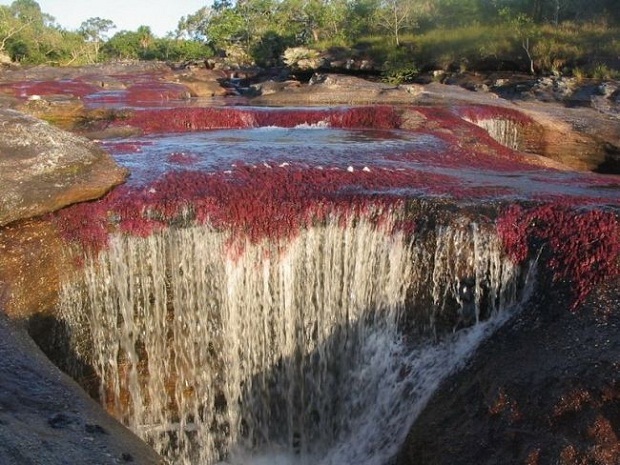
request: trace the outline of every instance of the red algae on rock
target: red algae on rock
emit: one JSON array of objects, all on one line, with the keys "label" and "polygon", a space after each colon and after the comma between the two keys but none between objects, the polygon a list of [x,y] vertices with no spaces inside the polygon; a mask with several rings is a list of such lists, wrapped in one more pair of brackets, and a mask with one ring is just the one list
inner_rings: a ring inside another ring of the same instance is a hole
[{"label": "red algae on rock", "polygon": [[544,255],[554,281],[567,283],[573,295],[573,308],[583,301],[593,287],[604,280],[616,277],[620,270],[620,223],[616,212],[599,209],[580,210],[573,205],[548,203],[530,207],[513,205],[506,209],[497,221],[497,229],[507,252],[515,262],[521,263],[539,253]]}]

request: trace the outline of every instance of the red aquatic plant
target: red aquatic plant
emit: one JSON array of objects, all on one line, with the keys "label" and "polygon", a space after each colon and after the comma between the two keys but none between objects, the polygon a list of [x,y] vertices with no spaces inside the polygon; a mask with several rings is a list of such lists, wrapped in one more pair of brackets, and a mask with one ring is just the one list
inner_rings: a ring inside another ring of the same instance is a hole
[{"label": "red aquatic plant", "polygon": [[98,88],[91,84],[77,79],[63,79],[59,80],[39,81],[23,81],[4,83],[0,84],[0,91],[11,94],[16,97],[26,98],[34,96],[40,96],[44,97],[57,95],[70,96],[81,98],[93,93],[97,92]]},{"label": "red aquatic plant", "polygon": [[272,109],[217,107],[150,109],[133,110],[127,119],[123,119],[122,124],[140,128],[146,133],[181,132],[215,129],[260,127],[269,126],[292,127],[305,124],[309,125],[326,124],[332,127],[343,128],[398,128],[400,124],[400,118],[395,108],[388,106],[376,106],[374,107],[345,107],[325,109]]},{"label": "red aquatic plant", "polygon": [[[296,235],[301,229],[324,221],[331,215],[345,219],[363,214],[377,222],[381,221],[381,212],[402,201],[403,195],[394,195],[393,190],[424,184],[426,190],[432,191],[432,185],[444,186],[449,183],[449,177],[425,173],[382,170],[371,172],[360,170],[328,170],[295,166],[272,168],[263,165],[251,166],[239,164],[230,171],[206,172],[195,171],[171,172],[147,186],[121,186],[102,199],[86,206],[82,205],[65,208],[57,217],[58,223],[68,239],[81,242],[87,248],[98,250],[105,245],[104,239],[109,231],[116,229],[133,234],[143,236],[165,225],[182,221],[208,222],[215,227],[232,231],[237,238],[257,242],[265,238],[280,239]],[[410,231],[413,225],[403,222],[401,227]]]},{"label": "red aquatic plant", "polygon": [[128,117],[117,124],[129,125],[140,129],[147,134],[169,132],[185,132],[212,129],[243,128],[254,127],[255,123],[251,112],[246,110],[239,110],[231,108],[199,107],[201,108],[174,108],[133,110]]},{"label": "red aquatic plant", "polygon": [[365,128],[388,129],[399,128],[402,124],[400,116],[395,107],[386,105],[384,106],[353,107],[341,112],[334,112],[330,117],[331,126],[341,128]]},{"label": "red aquatic plant", "polygon": [[508,253],[516,263],[520,263],[539,251],[543,251],[554,281],[569,283],[574,296],[574,307],[582,302],[595,285],[618,274],[620,255],[620,224],[617,213],[600,209],[591,209],[583,210],[567,204],[545,204],[532,207],[514,205],[505,210],[497,223],[498,232]]},{"label": "red aquatic plant", "polygon": [[143,147],[152,145],[152,142],[142,141],[109,141],[103,144],[106,149],[111,151],[116,154],[138,153],[142,152]]}]

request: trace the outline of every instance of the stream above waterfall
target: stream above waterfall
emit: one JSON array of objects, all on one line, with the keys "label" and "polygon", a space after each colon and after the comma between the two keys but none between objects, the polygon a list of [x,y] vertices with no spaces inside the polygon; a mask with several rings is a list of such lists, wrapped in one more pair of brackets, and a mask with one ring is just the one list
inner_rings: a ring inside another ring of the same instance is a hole
[{"label": "stream above waterfall", "polygon": [[[151,185],[166,175],[188,171],[216,173],[228,172],[238,166],[265,169],[292,169],[313,172],[319,170],[348,171],[352,180],[355,172],[364,172],[364,176],[377,176],[386,178],[383,182],[374,184],[367,192],[390,192],[402,196],[429,194],[494,199],[533,200],[555,198],[572,198],[576,201],[618,202],[618,184],[612,179],[586,173],[538,167],[538,159],[494,152],[489,153],[472,148],[468,150],[445,138],[439,133],[393,129],[360,129],[332,128],[326,123],[304,124],[292,128],[273,126],[237,129],[220,129],[179,133],[158,134],[104,142],[104,147],[112,153],[118,163],[130,170],[131,174],[127,184],[130,189]],[[391,184],[388,178],[404,173],[415,174],[415,182],[409,179]]]}]

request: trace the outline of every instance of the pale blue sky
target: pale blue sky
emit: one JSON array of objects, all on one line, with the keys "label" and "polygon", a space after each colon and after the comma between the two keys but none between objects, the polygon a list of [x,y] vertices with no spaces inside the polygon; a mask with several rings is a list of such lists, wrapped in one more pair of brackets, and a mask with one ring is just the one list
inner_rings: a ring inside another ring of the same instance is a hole
[{"label": "pale blue sky", "polygon": [[[73,30],[77,29],[84,20],[93,17],[99,17],[112,20],[116,24],[117,28],[110,31],[110,36],[121,30],[136,30],[141,24],[150,26],[154,34],[161,37],[170,31],[174,31],[181,17],[193,13],[202,7],[211,4],[211,0],[36,0],[43,12],[54,16],[59,24],[66,29]],[[7,5],[11,4],[13,0],[0,0],[0,4]]]}]

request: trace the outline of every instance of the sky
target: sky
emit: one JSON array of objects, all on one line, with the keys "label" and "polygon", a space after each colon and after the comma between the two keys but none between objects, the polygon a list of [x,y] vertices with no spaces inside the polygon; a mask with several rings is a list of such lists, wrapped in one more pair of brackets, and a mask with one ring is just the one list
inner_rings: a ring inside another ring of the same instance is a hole
[{"label": "sky", "polygon": [[[55,17],[57,23],[67,30],[75,30],[79,28],[80,24],[88,18],[99,17],[112,20],[117,27],[108,32],[109,37],[122,30],[134,31],[141,25],[150,26],[153,33],[157,36],[162,37],[176,29],[179,19],[193,13],[202,7],[212,3],[208,0],[36,0],[42,11]],[[0,0],[1,5],[10,5],[13,0]]]}]

